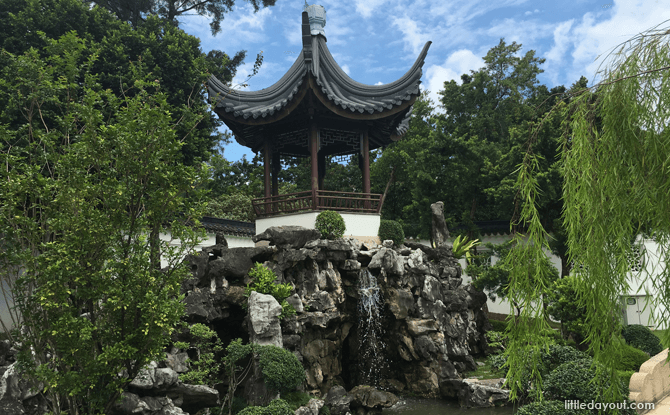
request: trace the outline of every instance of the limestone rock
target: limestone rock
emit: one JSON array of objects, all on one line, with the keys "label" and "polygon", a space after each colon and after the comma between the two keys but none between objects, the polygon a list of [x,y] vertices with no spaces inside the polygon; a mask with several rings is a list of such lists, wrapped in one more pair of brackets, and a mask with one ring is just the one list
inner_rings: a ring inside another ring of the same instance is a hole
[{"label": "limestone rock", "polygon": [[304,311],[304,307],[301,299],[299,295],[297,293],[288,297],[286,300],[296,311],[298,313],[303,313]]},{"label": "limestone rock", "polygon": [[165,362],[167,366],[173,370],[178,373],[184,373],[189,370],[187,362],[188,358],[188,355],[185,351],[180,353],[176,353],[172,354],[170,353],[166,353],[166,360]]},{"label": "limestone rock", "polygon": [[495,387],[482,384],[475,380],[467,379],[462,381],[462,387],[458,395],[459,403],[461,407],[490,407],[498,405],[507,404],[509,400],[509,391]]},{"label": "limestone rock", "polygon": [[389,309],[392,312],[396,319],[405,319],[415,306],[413,295],[407,290],[390,288],[386,299]]},{"label": "limestone rock", "polygon": [[262,241],[269,241],[271,245],[275,245],[282,248],[289,248],[298,249],[303,247],[307,242],[317,240],[321,238],[321,235],[319,231],[315,229],[310,229],[299,226],[281,226],[277,227],[270,227],[262,233],[255,236],[251,239],[255,242]]},{"label": "limestone rock", "polygon": [[134,391],[165,390],[178,382],[178,374],[172,368],[158,368],[156,362],[152,361],[148,366],[140,370],[138,374],[128,386]]},{"label": "limestone rock", "polygon": [[253,291],[249,297],[249,315],[250,325],[249,329],[251,342],[263,345],[274,345],[278,347],[283,347],[280,322],[278,318],[282,311],[282,307],[272,295],[260,294]]},{"label": "limestone rock", "polygon": [[326,404],[329,406],[331,415],[344,415],[350,411],[350,404],[352,399],[347,393],[345,389],[341,386],[333,386],[329,391],[326,400]]},{"label": "limestone rock", "polygon": [[398,402],[397,396],[389,392],[382,391],[372,387],[361,385],[352,389],[349,393],[351,397],[351,408],[362,407],[372,409],[390,408]]},{"label": "limestone rock", "polygon": [[180,408],[174,405],[171,399],[167,397],[145,397],[141,398],[137,395],[129,392],[124,392],[122,396],[121,402],[115,404],[112,410],[112,415],[189,415]]},{"label": "limestone rock", "polygon": [[435,203],[431,204],[432,221],[432,240],[436,247],[439,247],[445,245],[450,236],[449,232],[447,228],[445,220],[443,211],[444,207],[444,203],[440,201]]},{"label": "limestone rock", "polygon": [[192,385],[179,382],[171,388],[166,391],[166,395],[176,402],[179,401],[179,406],[185,411],[191,414],[195,414],[201,410],[210,407],[214,407],[219,405],[219,392],[216,390],[205,385]]},{"label": "limestone rock", "polygon": [[322,400],[316,399],[310,399],[307,405],[303,406],[299,408],[295,411],[295,415],[318,415],[321,408],[326,403]]},{"label": "limestone rock", "polygon": [[435,320],[427,319],[408,319],[407,322],[408,331],[409,331],[411,335],[417,337],[424,334],[436,331],[438,330],[437,324]]}]

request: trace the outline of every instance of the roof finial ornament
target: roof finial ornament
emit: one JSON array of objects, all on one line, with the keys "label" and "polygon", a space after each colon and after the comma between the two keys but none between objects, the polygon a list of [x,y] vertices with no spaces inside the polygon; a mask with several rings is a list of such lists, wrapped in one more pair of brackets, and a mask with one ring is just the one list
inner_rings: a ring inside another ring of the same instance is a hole
[{"label": "roof finial ornament", "polygon": [[306,0],[305,0],[305,4],[303,10],[304,11],[306,11],[308,7],[308,4]]},{"label": "roof finial ornament", "polygon": [[320,5],[312,4],[314,5],[308,5],[306,0],[305,1],[305,6],[304,11],[307,11],[309,19],[311,35],[316,35],[320,34],[325,37],[324,28],[326,24],[326,12],[324,7]]}]

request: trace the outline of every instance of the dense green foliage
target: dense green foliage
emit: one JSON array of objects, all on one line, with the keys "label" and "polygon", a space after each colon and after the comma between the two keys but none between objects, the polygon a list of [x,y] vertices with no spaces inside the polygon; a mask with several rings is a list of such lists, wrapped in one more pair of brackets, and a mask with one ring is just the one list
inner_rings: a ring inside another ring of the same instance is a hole
[{"label": "dense green foliage", "polygon": [[[473,278],[473,286],[478,289],[487,292],[490,299],[494,301],[498,298],[508,299],[516,309],[518,315],[521,309],[521,303],[510,296],[509,290],[510,276],[510,271],[513,265],[503,261],[517,242],[511,240],[500,245],[496,245],[489,243],[483,244],[488,250],[481,254],[475,256],[466,268],[465,272]],[[534,260],[530,260],[529,267],[533,267],[529,272],[535,275],[542,275],[550,281],[555,281],[558,277],[558,272],[546,256],[539,259],[540,265],[540,274],[535,274],[534,266]],[[500,258],[495,264],[491,265],[492,257]]]},{"label": "dense green foliage", "polygon": [[189,371],[179,375],[179,380],[184,383],[208,385],[212,387],[219,382],[219,372],[221,368],[221,362],[216,360],[216,353],[223,351],[223,345],[215,332],[204,324],[196,323],[190,327],[190,333],[194,340],[190,345],[177,345],[184,350],[189,346],[196,347],[199,351],[199,355],[198,359],[194,361],[188,360],[189,364]]},{"label": "dense green foliage", "polygon": [[[221,23],[226,13],[231,12],[236,1],[233,0],[111,0],[84,0],[85,3],[94,3],[109,10],[117,15],[120,20],[131,22],[135,27],[145,21],[145,15],[156,15],[173,24],[178,23],[177,18],[183,15],[190,15],[194,13],[211,18],[210,27],[213,36],[221,31]],[[265,7],[274,5],[276,0],[248,0],[256,13],[260,8],[259,4]]]},{"label": "dense green foliage", "polygon": [[620,350],[621,354],[620,358],[616,362],[615,370],[623,371],[631,371],[635,372],[639,371],[641,365],[645,362],[650,358],[648,354],[641,350],[627,344],[623,344]]},{"label": "dense green foliage", "polygon": [[300,391],[291,391],[293,392],[284,393],[280,396],[289,404],[290,408],[294,411],[298,409],[299,407],[307,405],[312,397],[308,393]]},{"label": "dense green foliage", "polygon": [[639,325],[628,325],[623,328],[622,333],[623,337],[629,345],[634,347],[643,351],[651,356],[654,356],[662,351],[663,347],[659,339],[652,333],[650,329],[645,326]]},{"label": "dense green foliage", "polygon": [[251,197],[241,192],[235,192],[227,195],[224,194],[210,200],[207,207],[206,214],[209,216],[219,218],[251,222],[255,221],[255,215],[252,206]]},{"label": "dense green foliage", "polygon": [[340,238],[343,236],[346,229],[345,223],[340,213],[333,211],[327,211],[320,212],[316,218],[315,227],[321,234],[321,238],[332,240]]},{"label": "dense green foliage", "polygon": [[[656,27],[622,44],[608,56],[601,74],[604,81],[592,88],[575,91],[573,100],[554,112],[564,121],[560,152],[564,180],[562,221],[569,262],[579,266],[576,293],[586,311],[583,328],[590,352],[609,374],[610,383],[596,382],[605,401],[621,401],[628,393],[618,379],[616,361],[619,356],[621,323],[621,294],[629,291],[630,257],[634,255],[631,239],[646,229],[659,246],[667,246],[670,233],[670,219],[657,207],[669,204],[668,194],[657,191],[670,185],[667,160],[670,156],[670,136],[664,128],[667,123],[670,82],[665,70],[670,64],[670,31]],[[534,153],[537,137],[532,133],[528,140],[526,158],[518,170],[519,222],[528,225],[528,245],[512,251],[508,258],[509,264],[517,264],[510,281],[510,292],[524,303],[522,319],[540,321],[544,313],[539,287],[549,287],[548,283],[528,274],[525,265],[528,258],[544,256],[548,235],[538,210],[538,195],[539,159]],[[523,325],[511,328],[510,356],[513,360],[508,374],[513,386],[511,396],[516,396],[524,362],[519,350],[533,339],[537,326]],[[647,277],[654,293],[654,302],[661,315],[656,316],[656,324],[663,325],[669,318],[670,293],[666,286],[670,270],[665,266],[660,272],[652,273]],[[668,262],[667,249],[658,258],[659,264]],[[539,384],[539,376],[533,378]]]},{"label": "dense green foliage", "polygon": [[578,289],[578,277],[574,276],[566,276],[566,277],[556,280],[549,291],[547,301],[548,306],[547,310],[550,316],[555,320],[561,322],[561,329],[564,337],[572,336],[578,343],[582,343],[585,338],[585,330],[586,308],[580,301]]},{"label": "dense green foliage", "polygon": [[402,226],[396,221],[392,220],[388,220],[382,219],[380,222],[380,226],[378,231],[378,235],[381,241],[388,240],[392,240],[395,246],[398,247],[404,243],[405,239],[404,232]]},{"label": "dense green foliage", "polygon": [[[223,138],[216,130],[222,123],[209,111],[204,84],[210,74],[215,74],[223,82],[230,82],[244,58],[244,54],[238,54],[232,59],[222,52],[214,50],[205,56],[200,49],[200,41],[195,37],[187,34],[170,22],[151,15],[134,28],[100,7],[90,8],[80,0],[0,0],[0,9],[8,13],[0,13],[0,47],[14,54],[21,54],[33,47],[42,58],[46,57],[47,38],[55,39],[74,30],[81,39],[86,40],[87,54],[96,51],[98,57],[86,70],[96,76],[104,89],[109,88],[116,96],[135,93],[132,87],[137,74],[130,70],[131,64],[145,68],[142,74],[144,81],[157,81],[166,98],[171,119],[178,137],[183,140],[180,152],[186,164],[197,164],[208,159],[215,144]],[[58,103],[49,102],[42,109],[43,117],[49,126],[58,115]],[[19,108],[5,111],[5,123],[16,125],[23,123]],[[192,108],[194,114],[200,114],[198,119],[185,117],[190,113],[183,111],[188,107]],[[70,85],[71,91],[79,90],[80,85]],[[45,33],[46,37],[42,39],[40,32]],[[83,66],[73,70],[83,71]]]},{"label": "dense green foliage", "polygon": [[[197,187],[207,172],[180,163],[181,137],[177,133],[166,97],[157,82],[145,82],[144,66],[129,66],[136,79],[125,96],[120,97],[102,86],[91,72],[99,55],[72,32],[57,41],[44,38],[43,58],[35,48],[18,57],[4,51],[0,88],[0,140],[2,165],[11,166],[0,173],[0,232],[10,248],[0,253],[0,269],[4,282],[12,285],[15,303],[25,326],[18,339],[21,343],[19,362],[26,375],[42,383],[55,414],[66,408],[71,415],[107,412],[125,386],[149,361],[160,359],[174,329],[184,311],[180,293],[181,282],[189,272],[180,259],[195,246],[202,235],[186,225],[202,215],[203,204]],[[187,129],[193,128],[200,115],[189,108],[181,108]],[[170,233],[182,243],[174,247],[158,239],[159,233]],[[169,265],[161,271],[161,259]]]},{"label": "dense green foliage", "polygon": [[279,318],[282,319],[287,316],[294,315],[297,311],[285,300],[291,295],[292,287],[290,283],[281,284],[275,282],[277,277],[273,271],[257,262],[254,267],[249,271],[249,275],[252,279],[252,283],[247,285],[244,296],[248,297],[253,290],[261,294],[268,294],[273,296],[282,307],[282,312]]},{"label": "dense green foliage", "polygon": [[305,371],[302,365],[296,356],[291,352],[285,349],[275,346],[270,345],[266,346],[255,346],[255,350],[259,356],[259,363],[265,384],[269,389],[280,392],[289,392],[294,390],[304,382],[305,378]]},{"label": "dense green foliage", "polygon": [[604,402],[601,390],[602,387],[608,388],[609,379],[605,376],[604,367],[597,363],[593,366],[594,362],[589,358],[574,361],[570,361],[559,366],[547,375],[543,387],[545,393],[550,399],[563,400],[579,400],[583,402],[599,401]]},{"label": "dense green foliage", "polygon": [[257,406],[250,406],[245,408],[237,414],[239,415],[294,415],[294,411],[292,410],[287,402],[281,399],[271,401],[268,405],[263,407]]}]

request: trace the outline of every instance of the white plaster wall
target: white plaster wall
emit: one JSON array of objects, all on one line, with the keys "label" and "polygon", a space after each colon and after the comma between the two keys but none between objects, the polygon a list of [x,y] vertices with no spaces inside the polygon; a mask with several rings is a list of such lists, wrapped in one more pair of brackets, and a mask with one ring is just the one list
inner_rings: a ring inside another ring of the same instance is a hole
[{"label": "white plaster wall", "polygon": [[[380,226],[380,215],[376,214],[356,213],[341,213],[346,227],[344,234],[345,237],[349,236],[366,237],[376,237]],[[310,212],[282,215],[269,218],[262,218],[256,219],[256,231],[258,235],[263,232],[271,226],[287,226],[291,225],[314,229],[316,218],[320,212],[314,212]]]},{"label": "white plaster wall", "polygon": [[[251,238],[240,237],[225,235],[229,248],[240,247],[254,247],[255,245]],[[215,233],[208,232],[205,239],[200,242],[199,244],[194,247],[194,252],[200,252],[202,248],[215,245]],[[178,246],[181,242],[177,239],[171,240],[171,234],[160,233],[160,240],[169,242],[169,246]],[[168,265],[164,258],[161,258],[161,267],[164,267]]]}]

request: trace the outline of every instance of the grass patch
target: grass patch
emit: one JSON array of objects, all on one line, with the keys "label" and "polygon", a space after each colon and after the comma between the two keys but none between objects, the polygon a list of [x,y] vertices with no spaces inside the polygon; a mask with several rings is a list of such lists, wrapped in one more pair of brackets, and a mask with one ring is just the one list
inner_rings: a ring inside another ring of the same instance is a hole
[{"label": "grass patch", "polygon": [[485,364],[482,366],[478,366],[476,370],[471,372],[467,372],[464,374],[466,378],[489,379],[498,379],[504,377],[504,375],[497,372],[493,369],[488,358],[481,363]]}]

